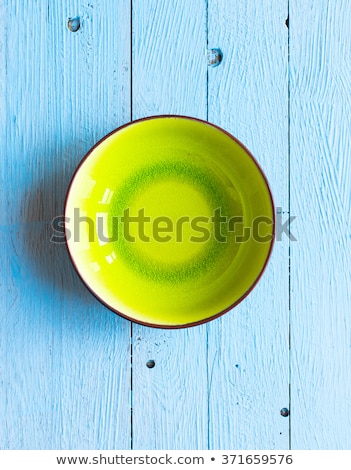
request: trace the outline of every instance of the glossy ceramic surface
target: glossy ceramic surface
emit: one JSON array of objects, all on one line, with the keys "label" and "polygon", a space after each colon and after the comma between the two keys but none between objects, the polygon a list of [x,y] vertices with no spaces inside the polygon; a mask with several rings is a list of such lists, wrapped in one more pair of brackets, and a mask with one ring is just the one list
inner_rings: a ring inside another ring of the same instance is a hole
[{"label": "glossy ceramic surface", "polygon": [[90,290],[109,308],[134,321],[158,327],[184,327],[207,321],[225,312],[243,299],[257,282],[268,260],[274,237],[274,208],[271,194],[266,179],[254,158],[236,139],[217,127],[199,120],[177,116],[161,116],[137,121],[118,129],[99,142],[87,155],[75,173],[67,195],[65,212],[67,245],[72,260],[79,274]]}]

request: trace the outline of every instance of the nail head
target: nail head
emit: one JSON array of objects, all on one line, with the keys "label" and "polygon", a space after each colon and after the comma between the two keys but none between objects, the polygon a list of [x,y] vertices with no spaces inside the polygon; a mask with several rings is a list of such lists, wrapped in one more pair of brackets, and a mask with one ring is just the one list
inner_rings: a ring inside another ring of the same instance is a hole
[{"label": "nail head", "polygon": [[207,56],[208,66],[212,67],[216,67],[217,66],[222,62],[223,58],[223,54],[220,48],[213,48],[212,49],[208,49],[207,54]]},{"label": "nail head", "polygon": [[81,24],[80,22],[80,18],[78,15],[77,17],[71,18],[68,19],[68,24],[67,22],[68,29],[72,32],[77,32],[80,28]]}]

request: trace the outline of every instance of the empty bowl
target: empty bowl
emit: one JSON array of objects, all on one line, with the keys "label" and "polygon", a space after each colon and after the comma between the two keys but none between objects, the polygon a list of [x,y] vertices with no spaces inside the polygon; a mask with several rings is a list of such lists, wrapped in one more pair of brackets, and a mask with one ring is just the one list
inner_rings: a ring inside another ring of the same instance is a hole
[{"label": "empty bowl", "polygon": [[91,292],[111,310],[133,321],[150,326],[165,328],[177,328],[191,326],[212,320],[237,305],[255,286],[267,263],[274,241],[274,206],[267,179],[251,154],[236,138],[214,125],[194,118],[178,116],[155,116],[130,123],[115,130],[95,145],[84,158],[75,173],[68,190],[65,207],[65,234],[69,254],[78,273]]}]

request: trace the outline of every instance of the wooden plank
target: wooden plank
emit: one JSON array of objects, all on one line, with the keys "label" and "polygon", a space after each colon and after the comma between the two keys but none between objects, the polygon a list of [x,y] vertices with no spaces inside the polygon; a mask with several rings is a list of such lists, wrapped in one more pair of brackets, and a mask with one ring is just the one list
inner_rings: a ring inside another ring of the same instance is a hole
[{"label": "wooden plank", "polygon": [[[54,216],[62,214],[65,192],[74,169],[87,150],[103,135],[130,119],[130,22],[130,2],[86,0],[67,2],[50,1],[26,2],[15,0],[8,3],[6,9],[7,37],[6,55],[7,75],[6,113],[7,131],[6,164],[3,176],[6,213],[3,228],[6,237],[1,246],[2,255],[6,260],[6,303],[1,315],[0,349],[1,365],[0,393],[5,408],[0,429],[1,449],[53,449],[130,448],[130,323],[116,316],[101,306],[82,285],[72,267],[64,246],[50,243],[50,221]],[[81,17],[81,29],[72,33],[67,27],[68,17]]]},{"label": "wooden plank", "polygon": [[350,1],[344,0],[338,2],[290,0],[291,102],[291,210],[297,217],[295,229],[298,241],[291,244],[291,276],[292,298],[291,304],[292,386],[291,393],[292,409],[291,424],[293,449],[351,449],[351,418],[350,395],[351,373],[351,300],[350,289],[351,243],[350,228],[351,206],[350,200],[351,184],[350,162],[351,156],[350,143],[351,110],[350,99],[351,69],[347,59],[351,48],[351,40],[349,32]]},{"label": "wooden plank", "polygon": [[165,2],[158,0],[153,0],[146,2],[139,0],[133,0],[133,119],[158,114],[182,114],[202,118],[206,118],[206,64],[205,60],[206,30],[206,6],[204,0],[197,0],[190,2],[173,0]]},{"label": "wooden plank", "polygon": [[[208,425],[207,404],[206,327],[199,327],[186,330],[156,330],[133,324],[133,389],[132,393],[133,415],[133,449],[198,449],[207,448],[207,431]],[[174,113],[206,118],[206,3],[202,0],[170,0],[166,2],[155,0],[133,0],[133,118],[139,118],[149,115]],[[146,362],[150,359],[155,361],[155,367],[150,369],[146,367]]]},{"label": "wooden plank", "polygon": [[[6,150],[7,136],[6,121],[7,123],[6,114],[6,85],[7,87],[6,78],[6,43],[8,28],[6,17],[7,10],[5,2],[1,0],[0,5],[0,32],[1,30],[0,39],[0,139],[2,146],[0,157],[0,172],[1,184],[5,178],[6,168]],[[0,228],[4,224],[5,202],[5,198],[0,196]],[[0,283],[2,288],[4,283]],[[3,301],[4,296],[0,297]],[[0,264],[3,268],[3,263]]]},{"label": "wooden plank", "polygon": [[[7,142],[6,133],[6,47],[7,25],[6,18],[7,10],[4,0],[0,4],[0,140],[1,144],[0,165],[0,189],[4,186],[6,162],[5,155],[5,151]],[[2,380],[4,364],[2,360],[4,356],[4,346],[1,333],[4,329],[7,315],[3,315],[6,311],[7,277],[6,254],[3,248],[4,242],[0,247],[0,365],[0,384]],[[0,198],[0,235],[3,242],[6,235],[4,228],[5,219],[4,214],[6,203],[1,191]],[[6,407],[5,400],[0,399],[0,416],[4,418],[6,411]],[[5,432],[0,425],[0,450],[5,440]]]},{"label": "wooden plank", "polygon": [[[287,449],[289,445],[289,419],[280,415],[282,407],[289,407],[289,280],[289,239],[283,236],[281,242],[276,242],[270,262],[262,279],[246,300],[231,312],[208,325],[209,405],[210,414],[209,447],[215,449]],[[288,49],[288,32],[285,22],[287,15],[287,1],[254,0],[249,2],[226,0],[210,0],[208,17],[209,31],[209,48],[220,48],[223,53],[223,61],[219,66],[209,69],[209,120],[223,127],[237,137],[253,152],[266,174],[271,186],[276,206],[288,211],[288,86],[287,71]]]}]

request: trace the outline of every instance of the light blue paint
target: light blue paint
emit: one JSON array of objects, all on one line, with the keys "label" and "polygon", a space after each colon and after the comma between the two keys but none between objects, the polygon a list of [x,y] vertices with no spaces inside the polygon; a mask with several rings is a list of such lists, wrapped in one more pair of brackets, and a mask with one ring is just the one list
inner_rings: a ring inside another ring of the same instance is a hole
[{"label": "light blue paint", "polygon": [[[133,416],[133,448],[138,449],[203,449],[208,447],[208,400],[206,325],[187,330],[159,331],[133,324],[133,390],[132,394]],[[207,94],[206,19],[206,2],[202,0],[171,0],[166,2],[157,0],[133,0],[133,117],[138,118],[162,113],[189,115],[206,119],[207,109]],[[149,370],[145,364],[148,359],[155,359],[155,367]]]},{"label": "light blue paint", "polygon": [[[6,33],[0,36],[8,40],[2,47],[6,54],[6,102],[0,115],[6,117],[6,134],[2,141],[3,156],[1,160],[2,206],[1,223],[8,227],[0,245],[3,289],[0,323],[0,416],[0,449],[50,449],[129,448],[130,441],[130,324],[103,308],[84,288],[73,269],[64,246],[50,244],[50,222],[53,217],[62,213],[65,193],[74,169],[87,150],[103,135],[130,119],[130,50],[125,19],[130,17],[129,2],[102,2],[91,7],[85,2],[56,2],[49,1],[35,2],[12,1],[2,8],[1,22],[6,18]],[[68,17],[78,15],[82,18],[82,27],[76,34],[67,29]],[[115,27],[116,22],[124,25],[123,31]]]},{"label": "light blue paint", "polygon": [[[208,358],[210,389],[209,393],[210,447],[217,449],[287,449],[289,445],[289,418],[283,418],[280,414],[281,407],[289,407],[289,304],[288,239],[275,244],[272,257],[264,275],[257,286],[244,302],[228,314],[208,325]],[[222,64],[214,69],[209,69],[209,120],[233,133],[249,148],[262,166],[269,180],[276,206],[288,207],[288,120],[287,116],[288,96],[287,70],[288,32],[284,22],[287,15],[287,2],[252,0],[248,2],[234,2],[230,0],[212,0],[209,4],[209,46],[221,46],[224,56]]]},{"label": "light blue paint", "polygon": [[[288,59],[287,0],[237,2],[226,0],[75,1],[20,2],[16,0],[0,4],[0,94],[1,181],[0,218],[2,241],[0,248],[1,282],[0,349],[0,449],[129,449],[133,440],[133,449],[288,449],[326,448],[350,449],[351,410],[349,392],[351,380],[350,260],[350,172],[349,168],[350,78],[347,55],[351,47],[347,21],[351,15],[349,1],[290,0],[290,65]],[[269,267],[257,287],[238,308],[210,324],[181,331],[155,330],[130,324],[102,307],[80,283],[63,246],[49,243],[51,218],[62,213],[66,189],[73,171],[85,153],[100,137],[132,118],[165,113],[176,113],[206,118],[232,132],[253,152],[269,178],[276,204],[297,217],[294,227],[298,241],[290,244],[291,281],[289,310],[289,240],[276,243]],[[207,48],[221,48],[224,60],[218,67],[208,68]],[[67,27],[68,19],[80,16],[81,28],[73,33]],[[281,417],[279,409],[291,406],[291,417]],[[133,7],[133,52],[131,61],[131,2]],[[288,105],[288,69],[290,81],[290,116]],[[155,360],[155,368],[145,367],[149,359]],[[290,117],[290,166],[288,131]]]},{"label": "light blue paint", "polygon": [[294,228],[298,242],[291,244],[291,263],[292,267],[291,288],[291,338],[292,342],[291,383],[291,398],[293,407],[291,419],[293,448],[316,449],[351,449],[351,272],[351,241],[349,237],[351,214],[351,160],[350,139],[351,105],[349,91],[351,77],[348,59],[351,48],[351,40],[347,27],[351,12],[351,3],[345,0],[334,2],[310,0],[307,4],[298,0],[292,0],[291,6],[291,213],[298,216]]}]

